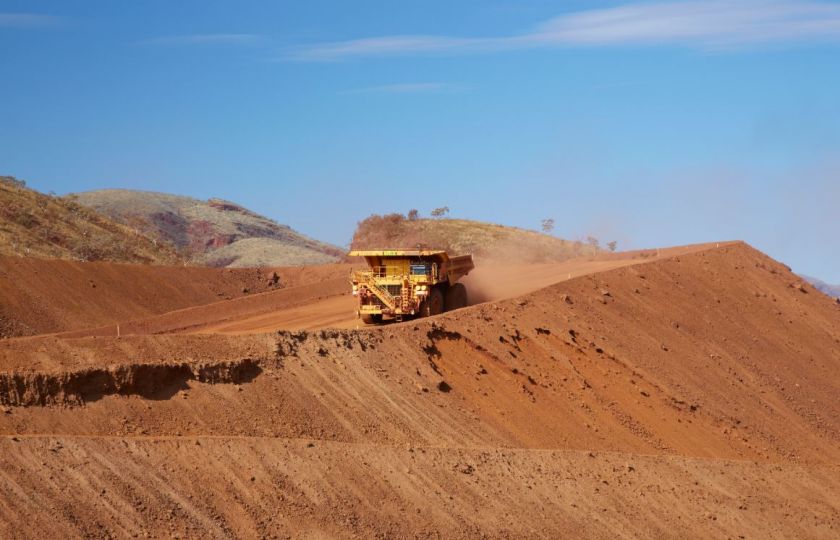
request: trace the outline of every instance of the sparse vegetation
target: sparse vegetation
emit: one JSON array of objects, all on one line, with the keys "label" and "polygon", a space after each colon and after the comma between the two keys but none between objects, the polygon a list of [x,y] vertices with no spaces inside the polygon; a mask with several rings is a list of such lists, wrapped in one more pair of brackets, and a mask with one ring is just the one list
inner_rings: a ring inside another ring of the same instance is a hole
[{"label": "sparse vegetation", "polygon": [[541,221],[541,227],[543,232],[550,235],[553,231],[555,226],[555,220],[552,218],[546,218]]},{"label": "sparse vegetation", "polygon": [[77,194],[78,201],[110,217],[163,243],[174,245],[189,260],[195,263],[216,266],[275,266],[335,262],[345,255],[342,249],[307,237],[291,229],[233,202],[215,198],[205,201],[169,194],[127,190],[101,190]]},{"label": "sparse vegetation", "polygon": [[0,182],[6,183],[18,187],[26,187],[26,182],[13,176],[0,176]]},{"label": "sparse vegetation", "polygon": [[433,217],[438,218],[444,217],[449,214],[449,207],[447,206],[442,206],[444,207],[435,208],[435,209],[431,211],[430,215]]},{"label": "sparse vegetation", "polygon": [[593,236],[587,236],[586,241],[586,243],[590,246],[594,248],[599,249],[599,239]]},{"label": "sparse vegetation", "polygon": [[238,268],[253,267],[277,266],[278,257],[282,257],[282,266],[293,266],[319,264],[335,262],[336,258],[328,254],[309,249],[305,247],[290,245],[282,241],[271,238],[259,237],[261,238],[245,238],[214,250],[197,259],[198,263],[209,266],[218,267],[234,267]]},{"label": "sparse vegetation", "polygon": [[418,219],[419,219],[419,211],[416,209],[410,209],[407,216],[409,220],[414,221]]},{"label": "sparse vegetation", "polygon": [[398,213],[383,215],[373,215],[359,223],[351,244],[352,249],[413,248],[420,246],[437,249],[444,249],[455,254],[470,253],[481,258],[497,257],[515,259],[524,262],[557,261],[596,253],[596,249],[578,242],[570,241],[528,230],[474,221],[455,219],[426,219],[410,220]]},{"label": "sparse vegetation", "polygon": [[614,240],[607,243],[607,247],[611,252],[615,252],[617,248],[617,241]]},{"label": "sparse vegetation", "polygon": [[107,261],[141,263],[172,264],[179,262],[177,251],[166,245],[156,245],[152,239],[80,205],[71,198],[46,195],[26,187],[25,181],[4,175],[0,180],[0,254],[72,259],[86,261]]}]

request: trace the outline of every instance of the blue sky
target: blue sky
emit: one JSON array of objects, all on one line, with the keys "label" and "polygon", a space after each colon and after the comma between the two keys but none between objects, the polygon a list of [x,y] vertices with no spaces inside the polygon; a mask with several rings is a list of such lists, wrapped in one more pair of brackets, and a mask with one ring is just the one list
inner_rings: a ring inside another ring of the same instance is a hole
[{"label": "blue sky", "polygon": [[398,2],[18,1],[0,0],[0,68],[5,75],[0,91],[0,173],[22,177],[37,189],[62,193],[110,187],[136,188],[234,200],[320,239],[346,245],[356,222],[370,214],[449,206],[453,215],[538,229],[541,218],[554,217],[557,235],[574,238],[592,235],[631,248],[742,238],[800,271],[840,284],[840,3],[824,1],[702,0],[688,2],[402,1]]}]

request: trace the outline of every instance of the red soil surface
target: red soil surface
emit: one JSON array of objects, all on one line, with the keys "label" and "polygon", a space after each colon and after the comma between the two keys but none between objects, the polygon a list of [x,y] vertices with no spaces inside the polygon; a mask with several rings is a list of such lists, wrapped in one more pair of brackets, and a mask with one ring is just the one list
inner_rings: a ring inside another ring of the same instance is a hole
[{"label": "red soil surface", "polygon": [[[217,269],[202,267],[173,267],[81,262],[0,256],[0,337],[27,335],[76,330],[152,316],[184,308],[207,304],[280,288],[292,287],[348,274],[351,267],[343,265],[327,265],[311,267],[304,273],[298,268],[245,269]],[[274,272],[278,277],[276,285],[272,279]]]},{"label": "red soil surface", "polygon": [[[654,257],[570,263],[565,267],[513,269],[507,286],[500,271],[487,297],[503,298],[428,319],[359,330],[333,329],[225,335],[263,331],[294,315],[302,326],[316,327],[335,315],[347,297],[330,293],[330,278],[311,291],[304,285],[136,322],[134,335],[39,336],[0,340],[0,476],[0,534],[7,536],[108,536],[379,537],[791,537],[836,538],[840,522],[840,305],[802,282],[785,267],[740,242],[682,249]],[[297,299],[318,296],[335,311],[321,313]],[[473,290],[483,281],[476,271]]]}]

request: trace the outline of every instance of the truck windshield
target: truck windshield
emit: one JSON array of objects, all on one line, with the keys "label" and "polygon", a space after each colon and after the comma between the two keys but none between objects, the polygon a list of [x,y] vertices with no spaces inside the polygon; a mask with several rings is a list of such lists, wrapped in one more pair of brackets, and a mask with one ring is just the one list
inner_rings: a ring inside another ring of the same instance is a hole
[{"label": "truck windshield", "polygon": [[411,275],[431,275],[431,265],[428,263],[412,263],[410,266],[410,271]]}]

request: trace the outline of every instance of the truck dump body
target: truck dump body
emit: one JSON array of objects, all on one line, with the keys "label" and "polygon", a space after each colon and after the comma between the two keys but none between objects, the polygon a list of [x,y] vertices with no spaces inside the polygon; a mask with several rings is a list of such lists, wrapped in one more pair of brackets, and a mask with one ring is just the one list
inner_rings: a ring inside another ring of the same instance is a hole
[{"label": "truck dump body", "polygon": [[471,255],[451,257],[443,250],[369,250],[350,252],[350,256],[364,257],[370,270],[352,272],[351,279],[353,294],[359,297],[358,315],[366,322],[380,322],[385,316],[400,319],[404,317],[432,315],[448,310],[466,306],[466,288],[456,282],[475,268]]}]

